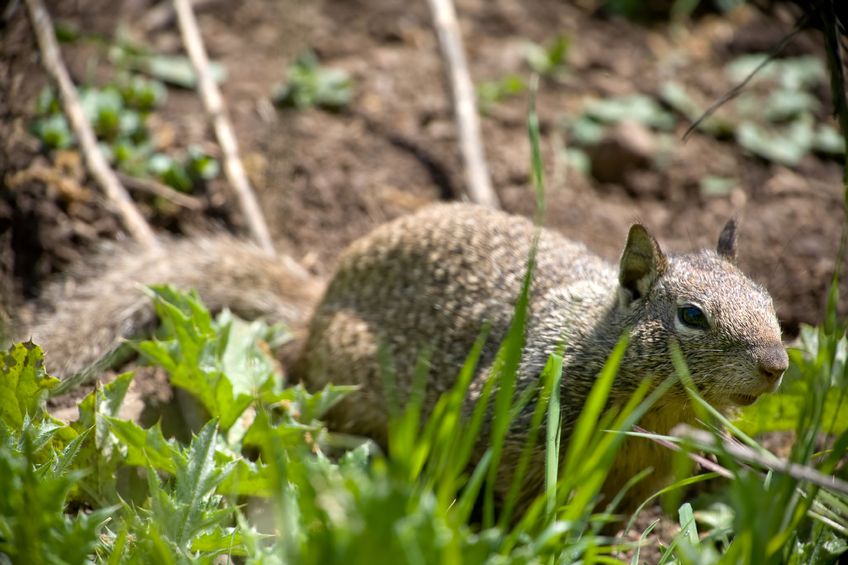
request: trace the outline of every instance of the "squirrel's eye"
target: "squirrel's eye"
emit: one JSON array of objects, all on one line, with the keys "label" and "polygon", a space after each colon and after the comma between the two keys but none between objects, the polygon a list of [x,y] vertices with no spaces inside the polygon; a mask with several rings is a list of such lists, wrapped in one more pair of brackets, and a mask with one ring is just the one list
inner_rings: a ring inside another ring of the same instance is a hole
[{"label": "squirrel's eye", "polygon": [[709,323],[705,314],[699,307],[691,304],[686,304],[678,308],[678,318],[683,324],[689,327],[699,329],[709,329]]}]

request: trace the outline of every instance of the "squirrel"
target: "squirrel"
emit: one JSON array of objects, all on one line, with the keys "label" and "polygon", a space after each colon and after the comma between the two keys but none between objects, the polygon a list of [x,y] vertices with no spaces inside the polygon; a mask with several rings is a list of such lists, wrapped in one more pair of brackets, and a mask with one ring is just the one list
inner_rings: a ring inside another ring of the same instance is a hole
[{"label": "squirrel", "polygon": [[[395,384],[401,397],[409,393],[420,352],[427,348],[429,371],[424,403],[426,413],[451,386],[484,325],[490,328],[464,408],[469,411],[489,374],[496,352],[510,325],[537,232],[537,252],[527,312],[526,339],[517,375],[516,394],[536,385],[550,354],[565,346],[561,396],[562,441],[565,445],[587,395],[615,345],[626,331],[630,340],[609,396],[609,404],[623,403],[644,379],[662,380],[675,374],[668,345],[676,341],[701,396],[725,413],[776,389],[789,363],[770,294],[736,267],[736,223],[731,219],[721,232],[716,250],[667,256],[642,224],[631,226],[617,269],[582,245],[522,218],[472,204],[435,204],[379,227],[347,247],[327,285],[248,244],[226,236],[172,241],[158,250],[126,249],[103,255],[48,291],[25,333],[44,348],[48,360],[64,363],[63,374],[73,374],[155,323],[152,306],[139,285],[159,282],[196,290],[211,309],[227,307],[240,315],[284,322],[294,329],[297,344],[286,365],[291,379],[315,390],[329,383],[359,385],[359,390],[339,402],[326,417],[329,429],[371,437],[385,446],[389,416],[381,375],[380,353],[387,351],[393,363]],[[632,508],[662,484],[671,469],[671,451],[643,438],[626,439],[602,491],[609,501],[630,477],[651,466],[655,472],[628,492],[622,506]],[[641,427],[665,435],[676,423],[696,421],[685,390],[672,388],[641,418]],[[505,442],[502,466],[518,462],[534,406],[530,403],[511,428]],[[534,450],[521,494],[525,503],[541,491],[544,483],[544,446]],[[497,489],[505,493],[510,483],[499,478]],[[486,448],[482,439],[476,457]]]}]

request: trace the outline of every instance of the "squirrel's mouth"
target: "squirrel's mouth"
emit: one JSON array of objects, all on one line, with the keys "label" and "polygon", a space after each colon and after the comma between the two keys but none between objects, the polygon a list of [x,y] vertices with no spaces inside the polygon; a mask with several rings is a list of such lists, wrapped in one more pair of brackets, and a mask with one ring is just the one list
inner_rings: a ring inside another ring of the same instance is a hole
[{"label": "squirrel's mouth", "polygon": [[752,404],[756,401],[758,397],[757,395],[739,394],[732,394],[728,396],[732,402],[737,405],[742,406],[747,406]]}]

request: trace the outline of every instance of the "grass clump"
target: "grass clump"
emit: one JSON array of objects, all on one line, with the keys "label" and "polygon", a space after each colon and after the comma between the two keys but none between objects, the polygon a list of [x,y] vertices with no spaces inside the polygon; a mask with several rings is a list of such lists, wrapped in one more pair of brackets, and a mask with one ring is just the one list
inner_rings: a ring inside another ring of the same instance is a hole
[{"label": "grass clump", "polygon": [[[496,524],[493,513],[479,528],[471,518],[481,492],[488,512],[494,511],[492,449],[469,474],[469,461],[481,427],[484,409],[477,409],[468,423],[458,414],[483,342],[471,353],[455,388],[442,399],[426,422],[414,403],[397,413],[391,428],[389,455],[383,456],[368,442],[340,454],[331,447],[333,439],[316,420],[350,389],[335,386],[312,395],[298,386],[286,387],[262,343],[278,343],[283,334],[260,323],[249,324],[224,313],[214,319],[193,295],[158,286],[150,291],[164,327],[156,340],[136,344],[141,354],[169,372],[172,385],[191,393],[209,419],[185,442],[165,437],[158,423],[146,429],[119,415],[133,377],[125,373],[82,400],[78,420],[67,424],[50,418],[43,403],[58,382],[44,373],[40,349],[29,343],[12,347],[4,362],[0,454],[4,483],[16,495],[0,503],[0,550],[15,562],[26,556],[42,556],[44,562],[209,561],[223,554],[251,561],[269,559],[296,563],[371,562],[481,562],[496,557],[527,560],[557,553],[559,533],[573,529],[557,523],[554,512],[525,522],[513,530],[505,517]],[[550,368],[536,412],[536,424],[545,416],[556,372]],[[507,402],[498,411],[492,426],[503,428],[516,413]],[[518,329],[500,353],[505,360],[521,349]],[[486,398],[502,394],[504,372],[490,384]],[[271,519],[256,518],[254,508],[267,508]],[[73,543],[76,555],[61,549]]]},{"label": "grass clump", "polygon": [[[140,353],[169,373],[172,385],[188,393],[202,416],[194,431],[182,440],[166,437],[158,423],[146,429],[120,415],[133,375],[123,374],[83,399],[76,422],[60,423],[47,413],[44,403],[58,382],[44,372],[41,352],[34,344],[16,344],[2,357],[0,385],[0,488],[0,552],[13,562],[209,562],[227,556],[242,562],[321,563],[530,563],[619,562],[647,549],[603,535],[611,501],[600,501],[598,494],[624,434],[672,382],[663,383],[650,392],[644,386],[622,411],[611,413],[605,402],[627,342],[619,343],[588,399],[564,454],[559,452],[557,402],[558,383],[563,377],[561,355],[553,354],[536,390],[512,393],[508,380],[514,378],[514,356],[522,349],[521,315],[502,346],[496,370],[474,411],[465,418],[460,411],[486,336],[479,337],[453,387],[426,418],[418,395],[392,416],[387,455],[367,441],[345,445],[319,423],[322,415],[351,388],[331,387],[313,394],[297,386],[286,386],[265,344],[277,344],[287,336],[281,329],[241,321],[226,312],[213,318],[195,296],[156,286],[150,292],[163,323],[158,339],[135,344]],[[722,442],[701,442],[694,447],[714,452],[721,467],[729,476],[711,498],[680,501],[676,506],[681,532],[659,551],[664,563],[829,563],[846,550],[847,496],[836,479],[823,485],[797,474],[800,467],[824,477],[843,478],[848,431],[832,433],[830,446],[821,450],[822,432],[837,429],[823,407],[844,394],[844,326],[819,330],[818,351],[793,351],[792,364],[808,380],[811,392],[795,424],[796,441],[790,459],[796,470],[762,472],[763,465],[740,458]],[[504,430],[521,409],[532,411],[530,435],[505,496],[497,497],[494,481],[505,479],[496,466]],[[537,445],[545,445],[545,491],[527,508],[517,507],[519,491]],[[471,454],[482,433],[487,406],[491,408],[488,448],[476,464]],[[767,463],[775,462],[731,421],[724,424]],[[666,493],[717,476],[715,472],[677,481]],[[703,421],[720,419],[704,405]]]}]

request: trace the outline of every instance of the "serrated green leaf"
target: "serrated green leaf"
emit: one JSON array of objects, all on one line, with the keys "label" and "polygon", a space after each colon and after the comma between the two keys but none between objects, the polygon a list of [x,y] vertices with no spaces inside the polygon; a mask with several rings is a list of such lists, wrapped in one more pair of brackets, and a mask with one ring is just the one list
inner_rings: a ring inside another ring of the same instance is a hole
[{"label": "serrated green leaf", "polygon": [[372,453],[370,445],[366,442],[353,449],[346,452],[339,461],[339,466],[343,468],[351,466],[362,470],[366,470]]},{"label": "serrated green leaf", "polygon": [[251,426],[244,435],[243,442],[244,446],[263,447],[273,443],[282,449],[290,449],[305,445],[305,433],[317,431],[315,427],[304,425],[295,421],[284,421],[273,425],[266,411],[259,411]]},{"label": "serrated green leaf", "polygon": [[177,519],[178,527],[174,541],[181,547],[188,547],[194,537],[210,524],[207,508],[210,496],[214,494],[216,487],[231,470],[234,465],[230,464],[218,468],[215,464],[215,446],[217,431],[217,422],[213,420],[206,424],[194,438],[184,456],[175,459],[176,473],[176,484],[174,494],[174,500],[177,505]]},{"label": "serrated green leaf", "polygon": [[152,361],[166,369],[170,374],[172,384],[186,390],[195,396],[209,412],[211,416],[219,419],[222,429],[227,430],[252,401],[253,397],[248,394],[235,394],[230,380],[223,372],[223,357],[232,323],[214,324],[209,313],[199,300],[196,293],[183,294],[165,286],[152,286],[150,290],[155,307],[163,326],[163,339],[143,342],[137,345],[139,351]]},{"label": "serrated green leaf", "polygon": [[116,476],[119,465],[124,461],[118,449],[119,439],[111,433],[112,429],[106,417],[117,417],[133,377],[133,373],[123,373],[111,382],[97,387],[80,402],[78,420],[70,425],[80,433],[88,433],[89,430],[94,429],[93,437],[83,444],[79,456],[79,467],[87,469],[87,473],[77,486],[84,495],[91,502],[102,504],[113,504],[118,502]]},{"label": "serrated green leaf", "polygon": [[278,480],[270,475],[271,471],[269,467],[263,463],[250,461],[241,458],[235,460],[231,472],[224,477],[216,490],[222,494],[237,496],[242,495],[247,496],[270,497],[273,492],[273,486]]},{"label": "serrated green leaf", "polygon": [[0,514],[0,553],[12,562],[31,563],[83,563],[100,544],[99,533],[106,516],[114,509],[108,508],[95,511],[90,514],[82,513],[72,517],[64,513],[67,496],[74,484],[82,475],[78,472],[64,472],[63,466],[57,461],[41,464],[33,440],[33,434],[42,434],[36,428],[40,425],[27,422],[20,437],[20,451],[14,451],[7,445],[0,444]]},{"label": "serrated green leaf", "polygon": [[47,416],[44,407],[49,391],[59,384],[59,380],[46,374],[43,364],[43,351],[31,342],[14,344],[6,352],[0,352],[0,420],[14,430],[20,430],[27,414],[34,419],[40,420]]},{"label": "serrated green leaf", "polygon": [[21,436],[25,436],[31,450],[34,455],[38,456],[39,462],[44,458],[40,456],[42,450],[49,446],[53,440],[55,435],[65,426],[62,423],[52,419],[33,419],[27,414],[24,418],[21,428],[27,432]]},{"label": "serrated green leaf", "polygon": [[306,424],[320,418],[344,397],[358,390],[359,386],[351,385],[327,385],[320,391],[313,393],[308,392],[302,385],[298,384],[276,392],[264,392],[261,397],[263,403],[272,405],[276,404],[283,405],[292,418]]},{"label": "serrated green leaf", "polygon": [[60,476],[65,474],[70,471],[75,461],[81,450],[83,443],[89,436],[93,428],[89,428],[81,433],[70,442],[66,446],[59,457],[57,457],[51,470],[52,474],[56,476]]},{"label": "serrated green leaf", "polygon": [[244,541],[242,533],[236,529],[231,527],[225,528],[220,526],[210,531],[195,537],[191,540],[190,549],[195,552],[202,552],[208,554],[225,554],[229,556],[243,557],[247,556],[247,551],[244,545]]},{"label": "serrated green leaf", "polygon": [[277,363],[255,344],[277,340],[277,333],[261,321],[247,322],[233,317],[226,311],[218,319],[219,324],[226,322],[229,326],[226,345],[221,359],[223,372],[228,376],[236,396],[247,395],[251,398],[265,391],[273,390],[275,386]]},{"label": "serrated green leaf", "polygon": [[[117,417],[133,378],[133,372],[127,372],[116,377],[113,381],[99,386],[82,400],[79,405],[79,419],[74,423],[77,429],[83,429],[100,424],[96,415]],[[108,428],[105,424],[98,428],[98,434],[102,439],[102,434],[108,432]]]},{"label": "serrated green leaf", "polygon": [[183,457],[173,443],[165,439],[158,423],[148,429],[144,429],[132,422],[106,416],[102,416],[109,424],[112,431],[121,442],[122,448],[126,450],[126,464],[133,466],[146,467],[150,466],[155,469],[162,470],[172,474],[176,472],[176,462]]}]

